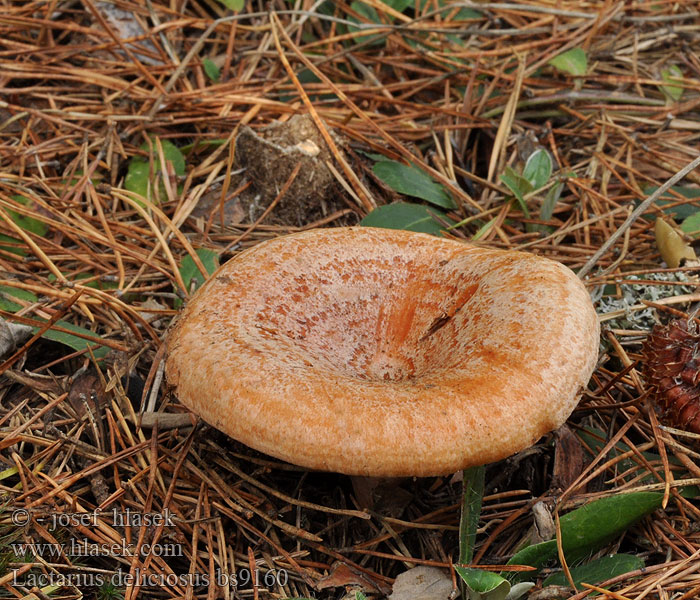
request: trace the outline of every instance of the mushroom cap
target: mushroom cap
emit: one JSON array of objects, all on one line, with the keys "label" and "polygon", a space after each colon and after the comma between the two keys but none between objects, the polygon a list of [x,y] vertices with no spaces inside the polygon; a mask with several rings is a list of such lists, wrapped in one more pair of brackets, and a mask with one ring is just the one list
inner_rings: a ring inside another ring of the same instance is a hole
[{"label": "mushroom cap", "polygon": [[167,339],[166,377],[183,403],[210,424],[254,449],[307,468],[368,476],[418,476],[439,475],[499,460],[532,445],[539,437],[563,424],[576,406],[580,392],[591,376],[598,355],[599,325],[589,295],[573,272],[557,262],[525,253],[484,248],[408,231],[354,227],[306,231],[260,243],[223,265],[190,300]]}]

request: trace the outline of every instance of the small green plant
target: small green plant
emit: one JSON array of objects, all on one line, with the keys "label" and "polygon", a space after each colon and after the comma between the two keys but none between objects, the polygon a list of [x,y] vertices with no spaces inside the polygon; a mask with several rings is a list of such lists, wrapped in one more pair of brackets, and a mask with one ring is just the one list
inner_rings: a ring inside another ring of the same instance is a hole
[{"label": "small green plant", "polygon": [[407,230],[441,236],[444,230],[457,224],[445,214],[444,209],[455,209],[457,205],[444,187],[421,169],[413,164],[408,165],[388,159],[384,155],[373,153],[365,153],[368,158],[376,161],[372,169],[375,176],[395,192],[424,200],[437,208],[414,203],[398,202],[376,208],[361,221],[361,225],[366,226]]},{"label": "small green plant", "polygon": [[[661,507],[664,494],[653,492],[632,492],[595,500],[562,516],[560,520],[561,542],[567,562],[572,563],[580,562],[610,543],[640,519]],[[456,565],[455,569],[467,586],[470,598],[474,600],[513,600],[522,596],[535,584],[527,580],[533,576],[533,572],[506,572],[498,574]],[[643,561],[637,557],[621,554],[605,556],[570,569],[575,585],[583,582],[598,584],[610,578],[643,567]],[[534,567],[538,570],[558,559],[557,539],[544,542],[526,547],[518,552],[508,561],[507,565],[525,565]],[[546,585],[568,585],[568,580],[561,573],[544,580]]]},{"label": "small green plant", "polygon": [[202,65],[206,75],[213,83],[218,83],[220,78],[221,73],[219,68],[214,61],[208,58],[204,58],[202,61]]},{"label": "small green plant", "polygon": [[384,159],[375,163],[373,167],[373,172],[379,179],[396,192],[425,200],[436,206],[447,209],[454,209],[457,205],[442,185],[437,182],[429,175],[419,168],[413,165],[407,165],[394,161]]},{"label": "small green plant", "polygon": [[684,88],[678,83],[682,83],[683,79],[683,74],[680,68],[675,64],[661,70],[661,78],[665,83],[658,86],[671,103],[679,101],[684,92]]},{"label": "small green plant", "polygon": [[96,596],[98,600],[124,600],[124,591],[116,586],[110,581],[106,581],[98,588]]},{"label": "small green plant", "polygon": [[[545,186],[551,177],[553,169],[553,163],[551,157],[545,149],[538,149],[529,156],[521,174],[517,173],[512,167],[507,166],[501,176],[501,180],[511,192],[526,217],[530,217],[530,212],[525,197]],[[550,218],[558,196],[556,192],[549,192],[553,196],[546,199],[543,204],[545,215],[540,215],[547,219]],[[562,193],[560,187],[558,194]]]},{"label": "small green plant", "polygon": [[[351,3],[350,8],[354,14],[347,17],[349,21],[358,24],[347,26],[347,32],[359,32],[364,28],[371,28],[374,24],[378,27],[389,24],[395,24],[395,19],[390,11],[382,11],[367,3],[356,0]],[[468,7],[455,8],[449,0],[419,0],[417,6],[420,13],[427,11],[444,9],[452,13],[451,20],[455,22],[464,21],[479,21],[485,17],[481,12]],[[395,12],[415,16],[416,1],[412,0],[381,0],[382,3]],[[384,44],[387,36],[387,32],[356,36],[352,43],[368,46],[380,46]],[[415,48],[423,48],[431,34],[418,32],[418,30],[413,30],[410,35],[404,38],[406,43]],[[452,42],[460,45],[464,44],[463,37],[456,28],[455,34],[447,34],[446,38]],[[457,62],[463,62],[459,58],[452,58]],[[362,17],[363,25],[359,19],[355,15]]]},{"label": "small green plant", "polygon": [[[379,26],[386,24],[387,20],[383,20],[376,9],[372,6],[363,2],[356,0],[351,3],[350,8],[354,13],[362,17],[367,23]],[[386,35],[373,35],[357,36],[353,42],[370,46],[376,46],[385,44]],[[381,0],[384,4],[398,12],[403,12],[411,1],[403,0]],[[348,26],[348,31],[353,32],[361,31],[360,21],[353,16],[348,16],[348,20],[358,24],[358,26]],[[389,24],[393,21],[390,17]]]},{"label": "small green plant", "polygon": [[228,9],[234,11],[241,11],[245,6],[245,0],[217,0],[219,3]]},{"label": "small green plant", "polygon": [[[94,356],[100,358],[106,355],[109,349],[105,346],[101,346],[90,340],[100,339],[97,334],[89,330],[60,319],[53,327],[44,332],[40,337],[63,344],[77,351],[81,351],[90,347]],[[30,291],[3,285],[0,288],[0,309],[13,313],[20,311],[26,304],[33,304],[39,301],[38,297]],[[39,332],[39,327],[33,326],[33,333]],[[35,317],[34,321],[43,321]]]},{"label": "small green plant", "polygon": [[[188,292],[193,292],[201,286],[204,282],[205,278],[190,255],[186,255],[183,259],[180,266],[179,272]],[[214,251],[204,248],[200,248],[194,251],[202,263],[209,276],[218,268],[219,264],[218,256]],[[174,303],[176,308],[182,307],[182,301],[178,298]]]},{"label": "small green plant", "polygon": [[[185,284],[189,290],[192,289],[192,283],[194,280],[194,290],[204,284],[205,278],[196,265],[192,257],[188,255],[183,258],[180,269],[180,273]],[[214,251],[204,248],[198,248],[195,252],[209,274],[213,273],[219,266],[218,255]]]},{"label": "small green plant", "polygon": [[575,76],[582,76],[586,74],[588,66],[586,53],[581,47],[576,47],[562,53],[548,61],[548,64],[565,73]]},{"label": "small green plant", "polygon": [[[29,233],[42,237],[46,236],[49,230],[49,226],[44,222],[32,217],[26,216],[17,211],[7,208],[6,207],[5,211],[12,221],[23,230]],[[0,244],[0,249],[18,256],[26,256],[27,252],[23,241],[10,235],[0,234],[0,242],[4,242],[10,245],[4,245]],[[20,195],[14,195],[10,198],[19,204],[31,208],[34,203],[29,199]]]},{"label": "small green plant", "polygon": [[432,234],[438,236],[442,236],[442,231],[456,224],[444,212],[424,205],[401,202],[378,207],[368,214],[361,222],[362,226],[405,230]]},{"label": "small green plant", "polygon": [[[124,183],[124,188],[151,202],[160,203],[167,200],[166,190],[162,182],[157,186],[157,178],[161,173],[161,160],[158,149],[158,145],[154,139],[150,144],[146,141],[139,149],[150,153],[148,160],[139,156],[133,156],[129,162],[127,174]],[[185,160],[180,150],[171,142],[163,139],[160,144],[165,162],[171,164],[175,175],[182,177],[185,173]],[[159,189],[157,199],[154,193],[154,186]],[[143,202],[136,200],[140,205],[146,207]],[[151,163],[153,167],[153,173],[151,173]]]}]

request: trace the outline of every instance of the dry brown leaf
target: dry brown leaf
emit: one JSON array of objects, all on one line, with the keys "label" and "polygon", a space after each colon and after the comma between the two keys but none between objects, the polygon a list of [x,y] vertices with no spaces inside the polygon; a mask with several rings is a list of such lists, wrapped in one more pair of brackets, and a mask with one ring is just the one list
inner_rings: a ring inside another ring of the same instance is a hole
[{"label": "dry brown leaf", "polygon": [[4,320],[0,319],[0,356],[12,352],[32,335],[32,328],[25,325],[10,323]]},{"label": "dry brown leaf", "polygon": [[453,594],[454,589],[452,579],[444,571],[434,567],[426,566],[418,566],[397,576],[389,600],[444,600],[456,598]]}]

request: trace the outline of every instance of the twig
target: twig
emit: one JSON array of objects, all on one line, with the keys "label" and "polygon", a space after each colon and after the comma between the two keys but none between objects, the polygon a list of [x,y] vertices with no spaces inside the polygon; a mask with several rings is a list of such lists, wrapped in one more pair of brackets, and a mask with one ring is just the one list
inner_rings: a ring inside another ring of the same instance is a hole
[{"label": "twig", "polygon": [[660,197],[670,188],[684,177],[690,172],[700,165],[700,156],[689,163],[682,169],[668,180],[646,199],[631,213],[623,223],[588,261],[578,272],[578,277],[582,279],[588,274],[598,261],[637,219],[642,214]]}]

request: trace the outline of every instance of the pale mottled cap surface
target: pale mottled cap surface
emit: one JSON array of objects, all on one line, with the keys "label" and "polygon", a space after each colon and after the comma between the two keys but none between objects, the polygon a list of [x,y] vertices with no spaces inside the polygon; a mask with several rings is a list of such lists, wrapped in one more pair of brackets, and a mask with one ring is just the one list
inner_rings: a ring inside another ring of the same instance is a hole
[{"label": "pale mottled cap surface", "polygon": [[181,401],[208,423],[253,448],[292,463],[314,469],[373,476],[434,476],[502,459],[529,446],[568,419],[595,366],[600,330],[588,293],[573,272],[559,263],[524,253],[480,248],[454,241],[403,231],[357,227],[315,230],[263,242],[223,265],[188,303],[167,340],[166,376]]}]

